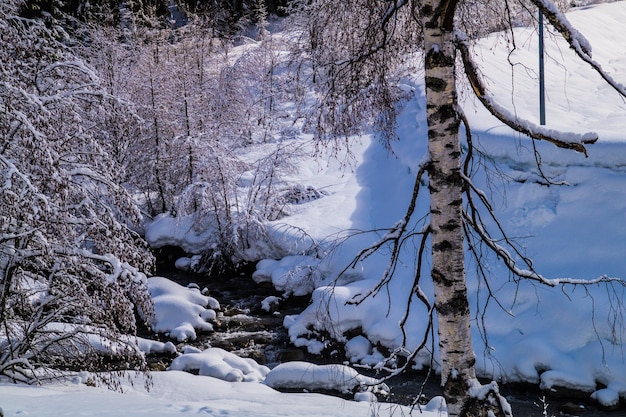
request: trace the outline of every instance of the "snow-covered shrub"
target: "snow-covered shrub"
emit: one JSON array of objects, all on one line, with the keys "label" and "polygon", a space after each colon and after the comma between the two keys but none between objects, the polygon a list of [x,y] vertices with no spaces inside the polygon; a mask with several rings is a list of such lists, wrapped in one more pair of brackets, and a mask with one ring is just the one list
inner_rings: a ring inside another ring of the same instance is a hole
[{"label": "snow-covered shrub", "polygon": [[292,143],[299,126],[293,123],[297,115],[292,108],[294,79],[281,37],[268,37],[231,51],[228,44],[190,25],[173,33],[169,30],[145,30],[135,35],[144,45],[136,50],[106,41],[110,36],[95,40],[92,62],[107,76],[107,89],[124,95],[125,100],[133,101],[137,117],[142,123],[130,123],[117,113],[115,125],[124,130],[135,126],[133,141],[123,142],[115,139],[125,151],[121,159],[125,167],[127,185],[140,196],[145,210],[152,216],[168,213],[181,224],[190,225],[194,234],[206,238],[201,251],[203,261],[195,263],[194,270],[210,270],[223,263],[253,260],[277,255],[266,235],[264,222],[279,219],[289,214],[289,206],[323,195],[311,187],[289,185],[284,179],[302,151]]},{"label": "snow-covered shrub", "polygon": [[287,173],[292,161],[298,157],[298,148],[282,147],[251,163],[245,162],[244,158],[226,157],[224,152],[216,152],[216,156],[206,160],[201,172],[204,179],[193,183],[186,188],[178,198],[173,215],[160,216],[147,229],[147,239],[153,247],[168,245],[178,246],[193,254],[202,254],[202,258],[192,263],[195,271],[209,271],[224,262],[256,261],[263,258],[284,256],[288,253],[273,238],[266,228],[267,222],[274,221],[288,215],[292,206],[325,195],[312,187],[290,186],[281,178]]},{"label": "snow-covered shrub", "polygon": [[101,129],[93,129],[108,115],[114,100],[99,87],[100,80],[88,66],[68,48],[68,35],[52,21],[47,27],[40,21],[19,17],[15,2],[1,2],[0,7],[0,37],[4,40],[0,52],[0,114],[0,341],[0,373],[21,381],[31,381],[42,375],[34,370],[41,366],[66,369],[101,369],[107,366],[143,367],[143,357],[136,348],[134,339],[123,335],[136,332],[135,312],[139,309],[151,317],[152,309],[144,273],[152,268],[153,258],[135,231],[141,217],[131,198],[119,184],[121,171],[105,149],[106,135]]}]

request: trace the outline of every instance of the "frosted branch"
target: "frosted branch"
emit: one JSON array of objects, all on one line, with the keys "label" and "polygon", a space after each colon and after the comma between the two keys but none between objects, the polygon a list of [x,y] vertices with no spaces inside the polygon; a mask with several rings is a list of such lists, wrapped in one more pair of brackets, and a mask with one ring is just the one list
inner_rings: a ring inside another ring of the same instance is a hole
[{"label": "frosted branch", "polygon": [[[402,245],[407,238],[406,234],[408,226],[415,210],[420,188],[421,180],[427,170],[429,159],[425,158],[420,165],[416,178],[410,203],[403,219],[399,221],[380,239],[369,247],[365,248],[358,253],[354,259],[340,274],[340,275],[346,272],[348,268],[354,268],[357,263],[367,258],[379,250],[388,243],[392,244],[391,256],[388,264],[381,278],[376,286],[364,294],[359,294],[348,304],[359,304],[369,297],[377,294],[389,281],[393,275],[395,268],[400,256],[400,250]],[[427,225],[417,233],[425,236],[429,234],[430,226]]]},{"label": "frosted branch", "polygon": [[550,23],[563,37],[574,51],[583,61],[587,63],[614,89],[622,96],[626,98],[626,86],[617,82],[616,80],[603,70],[600,64],[592,58],[591,46],[587,39],[570,24],[566,17],[556,6],[551,0],[531,0],[531,3],[538,7]]},{"label": "frosted branch", "polygon": [[476,96],[487,110],[499,120],[511,128],[532,138],[549,142],[561,148],[570,149],[588,155],[584,145],[595,143],[598,139],[598,135],[594,132],[582,133],[562,132],[540,126],[519,117],[497,103],[491,94],[487,90],[477,67],[474,63],[470,52],[466,37],[461,33],[457,33],[457,44],[464,66],[467,77]]}]

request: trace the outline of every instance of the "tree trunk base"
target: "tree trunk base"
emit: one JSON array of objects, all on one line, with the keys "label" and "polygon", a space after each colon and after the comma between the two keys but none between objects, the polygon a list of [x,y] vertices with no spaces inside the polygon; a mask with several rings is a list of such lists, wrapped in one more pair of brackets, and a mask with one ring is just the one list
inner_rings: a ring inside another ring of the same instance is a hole
[{"label": "tree trunk base", "polygon": [[486,385],[481,385],[477,380],[469,381],[469,388],[470,396],[465,405],[461,414],[462,417],[512,417],[512,410],[507,400],[499,393],[498,383],[492,382]]}]

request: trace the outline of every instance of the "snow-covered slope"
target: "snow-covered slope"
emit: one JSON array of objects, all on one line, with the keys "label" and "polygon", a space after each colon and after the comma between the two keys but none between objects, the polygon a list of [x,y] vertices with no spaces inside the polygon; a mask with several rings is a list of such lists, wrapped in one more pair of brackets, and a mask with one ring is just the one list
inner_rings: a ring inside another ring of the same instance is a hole
[{"label": "snow-covered slope", "polygon": [[[548,128],[577,132],[598,131],[601,140],[589,147],[589,157],[536,142],[545,175],[556,181],[566,181],[569,185],[547,187],[538,170],[532,141],[517,135],[485,112],[467,93],[462,104],[470,120],[475,144],[485,153],[489,168],[499,167],[500,175],[476,175],[475,182],[491,196],[501,223],[545,277],[567,277],[591,279],[604,275],[626,278],[626,174],[626,103],[559,40],[547,35],[547,90]],[[318,267],[322,275],[311,306],[301,314],[284,320],[294,343],[316,353],[327,347],[326,334],[345,342],[348,331],[361,329],[371,343],[360,351],[363,363],[381,366],[381,346],[391,351],[403,344],[413,350],[422,339],[427,326],[426,308],[415,300],[406,325],[406,337],[399,329],[414,276],[417,243],[408,245],[394,277],[376,296],[351,305],[377,283],[387,264],[387,253],[382,251],[348,269],[337,284],[333,281],[360,249],[377,241],[385,231],[360,233],[390,227],[405,213],[417,166],[426,153],[423,85],[418,77],[406,87],[415,90],[415,98],[407,103],[399,120],[399,141],[393,145],[394,154],[388,154],[373,136],[355,140],[353,150],[357,163],[350,169],[339,171],[332,160],[328,165],[308,165],[300,172],[310,172],[310,177],[299,181],[326,189],[331,195],[302,206],[300,212],[274,225],[279,229],[288,223],[302,229],[320,241],[348,235]],[[490,288],[478,278],[473,262],[468,262],[468,280],[475,323],[473,337],[480,373],[507,381],[526,381],[540,383],[546,388],[562,386],[594,392],[608,404],[626,396],[626,363],[623,359],[624,325],[622,320],[623,286],[608,288],[604,286],[548,288],[514,279],[495,257],[486,255]],[[506,35],[493,35],[476,46],[489,84],[499,102],[521,116],[538,122],[536,31],[521,28],[514,30],[517,50],[510,55]],[[626,82],[619,69],[626,67],[626,46],[621,40],[626,4],[622,2],[577,9],[567,15],[590,40],[596,51],[595,58],[620,81]],[[416,361],[418,365],[428,364],[428,349]],[[417,209],[426,214],[427,198],[421,199]],[[426,276],[421,283],[426,294],[431,293]],[[294,257],[294,265],[302,270],[302,260]],[[284,271],[289,260],[284,258],[280,267]],[[490,290],[496,298],[487,297]]]}]

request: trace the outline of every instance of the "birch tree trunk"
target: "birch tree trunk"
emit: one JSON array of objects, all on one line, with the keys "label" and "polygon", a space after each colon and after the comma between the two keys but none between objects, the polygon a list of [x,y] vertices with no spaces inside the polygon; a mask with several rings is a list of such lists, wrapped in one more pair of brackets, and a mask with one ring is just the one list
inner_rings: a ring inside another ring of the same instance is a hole
[{"label": "birch tree trunk", "polygon": [[470,381],[475,380],[474,357],[471,339],[469,307],[465,279],[464,256],[464,234],[462,220],[462,179],[460,174],[461,154],[459,131],[460,119],[457,108],[455,61],[456,53],[452,23],[454,4],[436,0],[426,1],[423,9],[425,45],[425,71],[428,131],[428,146],[430,157],[429,175],[432,254],[432,275],[435,291],[435,304],[437,313],[440,355],[442,363],[441,383],[447,403],[448,413],[451,417],[465,415],[470,398],[468,392]]},{"label": "birch tree trunk", "polygon": [[432,267],[431,272],[434,285],[441,363],[441,384],[450,417],[506,416],[511,414],[509,405],[499,394],[497,384],[493,383],[484,387],[477,381],[474,367],[475,361],[471,337],[469,305],[465,277],[464,236],[462,211],[463,195],[463,181],[461,176],[460,115],[458,109],[455,63],[457,46],[455,41],[454,26],[455,0],[426,0],[422,9],[425,50],[425,77],[428,127],[430,214],[432,253]]}]

